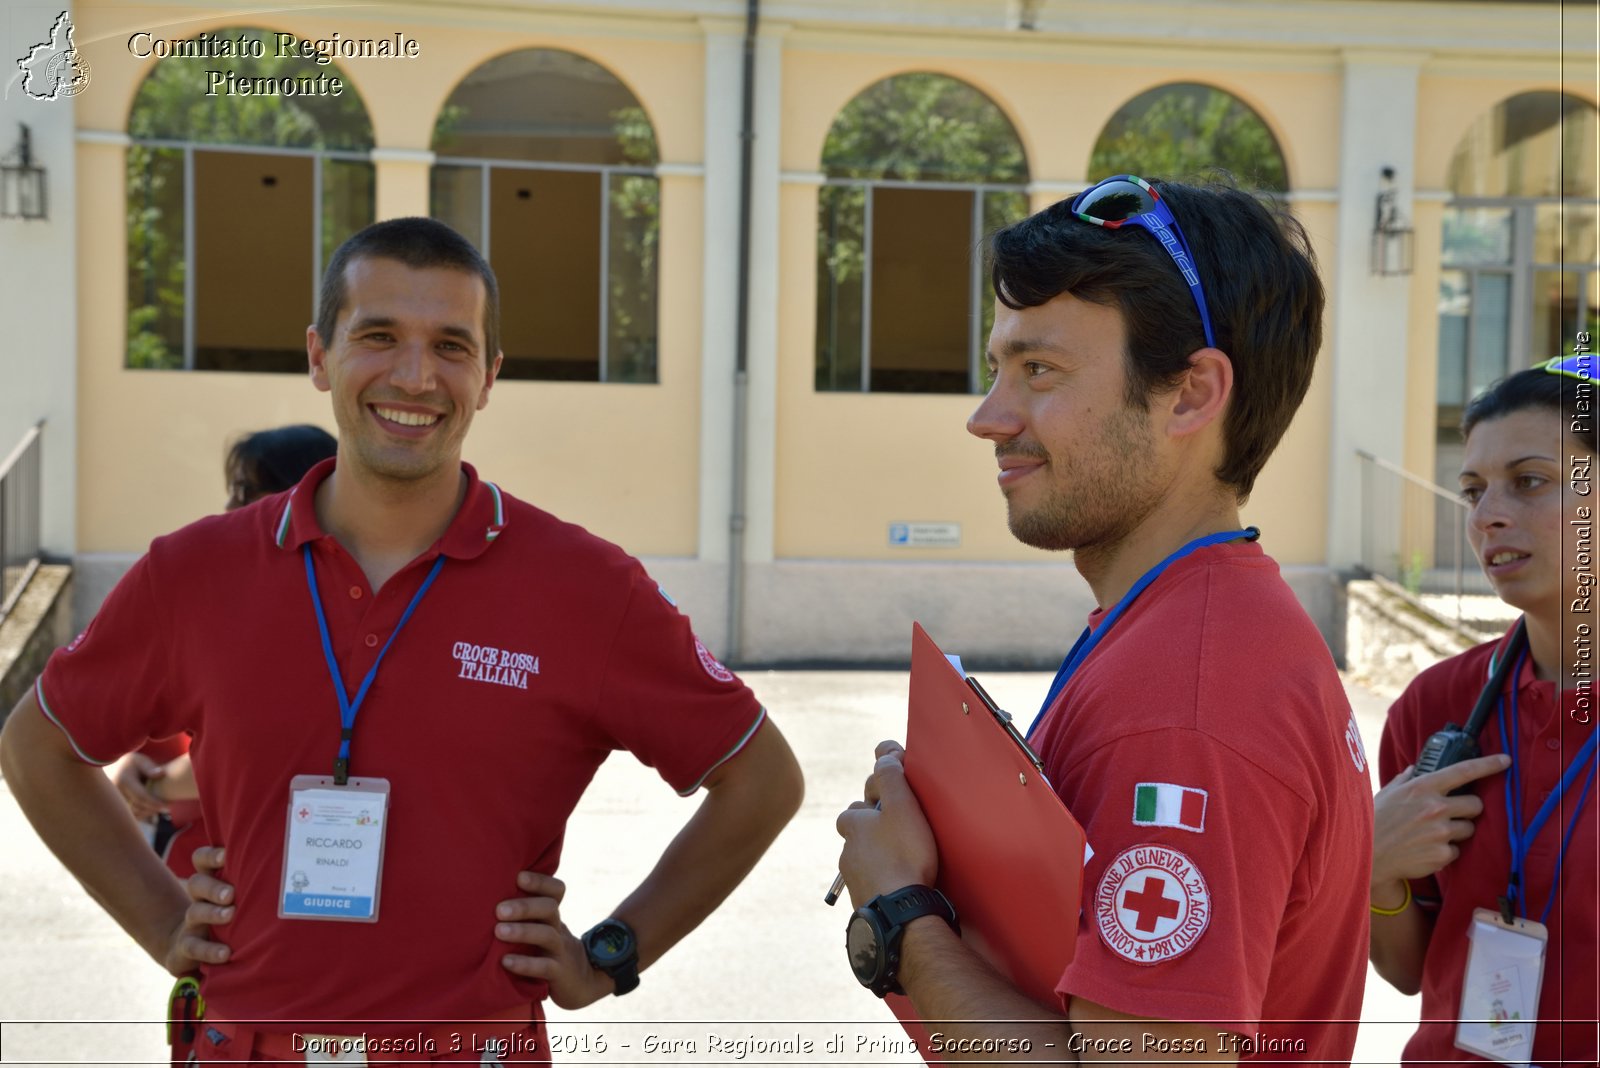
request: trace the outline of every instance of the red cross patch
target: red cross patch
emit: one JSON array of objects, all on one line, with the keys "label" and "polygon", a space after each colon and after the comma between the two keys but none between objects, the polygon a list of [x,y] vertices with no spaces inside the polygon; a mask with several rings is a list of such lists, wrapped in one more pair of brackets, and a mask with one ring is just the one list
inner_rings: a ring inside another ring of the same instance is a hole
[{"label": "red cross patch", "polygon": [[726,683],[734,681],[735,675],[720,663],[696,636],[695,641],[695,649],[701,665],[708,675],[720,682]]},{"label": "red cross patch", "polygon": [[1095,897],[1095,916],[1101,936],[1108,948],[1132,963],[1150,965],[1177,957],[1192,948],[1207,929],[1212,914],[1209,890],[1196,864],[1182,852],[1160,845],[1139,845],[1124,851],[1107,865]]}]

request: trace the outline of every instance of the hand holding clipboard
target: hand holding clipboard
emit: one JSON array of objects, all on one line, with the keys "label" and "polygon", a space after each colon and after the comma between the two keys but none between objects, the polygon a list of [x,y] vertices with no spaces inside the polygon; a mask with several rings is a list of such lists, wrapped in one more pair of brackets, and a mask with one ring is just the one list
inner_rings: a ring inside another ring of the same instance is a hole
[{"label": "hand holding clipboard", "polygon": [[[955,906],[963,940],[1025,995],[1043,1005],[1056,1004],[1055,986],[1074,954],[1085,853],[1084,833],[1044,778],[1040,763],[1003,712],[949,662],[920,626],[914,627],[908,727],[903,758],[906,780],[931,830],[937,851],[937,887]],[[926,1038],[909,999],[891,995],[887,1000],[912,1037]]]},{"label": "hand holding clipboard", "polygon": [[[987,710],[1006,732],[1015,745],[1019,747],[1044,780],[1043,763],[1029,745],[1024,735],[1016,729],[1013,717],[996,703],[975,677],[967,676],[965,681]],[[841,871],[835,877],[824,897],[824,904],[830,906],[835,905],[845,885],[845,876]]]}]

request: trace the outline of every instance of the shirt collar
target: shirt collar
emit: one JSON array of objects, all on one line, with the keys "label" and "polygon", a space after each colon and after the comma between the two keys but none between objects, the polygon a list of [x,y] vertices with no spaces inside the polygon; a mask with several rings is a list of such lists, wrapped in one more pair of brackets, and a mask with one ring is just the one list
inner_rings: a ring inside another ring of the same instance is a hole
[{"label": "shirt collar", "polygon": [[[1531,654],[1525,656],[1516,677],[1513,681],[1514,688],[1521,692],[1540,686],[1541,682],[1536,676],[1534,663]],[[1545,684],[1553,695],[1555,687],[1553,682],[1546,682]]]},{"label": "shirt collar", "polygon": [[[1247,540],[1241,539],[1203,547],[1170,564],[1162,573],[1126,611],[1130,611],[1157,588],[1167,586],[1170,576],[1181,574],[1192,568],[1208,566],[1222,559],[1247,558],[1264,558],[1265,554],[1258,537]],[[1111,608],[1097,606],[1088,614],[1087,625],[1092,630],[1098,628]]]},{"label": "shirt collar", "polygon": [[[1521,658],[1520,667],[1510,682],[1511,688],[1521,694],[1539,693],[1541,686],[1548,696],[1554,698],[1555,686],[1553,681],[1541,680],[1537,678],[1531,652],[1524,643],[1523,651],[1517,655]],[[1487,678],[1498,660],[1509,653],[1511,646],[1511,636],[1517,627],[1513,624],[1513,628],[1493,644],[1491,654],[1485,668]]]},{"label": "shirt collar", "polygon": [[[494,483],[480,480],[473,465],[463,462],[460,467],[469,480],[463,502],[444,534],[423,556],[429,556],[435,551],[457,559],[470,559],[481,555],[500,535],[508,523],[502,492]],[[334,470],[337,458],[329,458],[312,467],[298,484],[290,490],[272,527],[272,537],[279,548],[295,551],[306,543],[328,536],[317,520],[314,501],[318,487]]]},{"label": "shirt collar", "polygon": [[[1586,682],[1578,686],[1558,691],[1555,680],[1542,680],[1537,677],[1533,659],[1530,653],[1523,657],[1523,664],[1511,684],[1521,701],[1541,701],[1559,708],[1564,722],[1570,721],[1586,727],[1587,721],[1574,719],[1573,713],[1584,712],[1592,716],[1595,694],[1593,682]],[[1502,655],[1509,643],[1507,638],[1496,641],[1494,656]]]}]

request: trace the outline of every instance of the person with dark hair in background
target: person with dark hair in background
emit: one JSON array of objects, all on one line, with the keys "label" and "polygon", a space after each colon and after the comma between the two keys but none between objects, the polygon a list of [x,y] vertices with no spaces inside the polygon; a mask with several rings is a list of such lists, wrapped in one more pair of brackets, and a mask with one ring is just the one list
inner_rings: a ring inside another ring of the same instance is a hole
[{"label": "person with dark hair in background", "polygon": [[1053,787],[1084,828],[1095,855],[1086,862],[1077,943],[1049,1005],[1034,1005],[961,940],[950,906],[932,890],[940,861],[925,818],[904,777],[902,747],[883,742],[863,799],[840,815],[841,871],[859,908],[851,923],[882,935],[851,964],[874,993],[903,988],[923,1020],[939,1020],[944,1057],[1137,1061],[1350,1060],[1365,974],[1363,892],[1370,858],[1371,792],[1353,718],[1327,646],[1238,511],[1307,391],[1321,338],[1323,292],[1304,231],[1292,220],[1238,188],[1155,183],[1120,175],[1001,231],[991,241],[996,315],[986,354],[994,382],[967,427],[994,447],[1012,534],[1033,547],[1070,551],[1100,605],[1059,671],[1029,736]]},{"label": "person with dark hair in background", "polygon": [[[208,843],[189,751],[189,735],[182,734],[169,738],[152,740],[136,751],[116,760],[105,768],[135,819],[143,825],[154,849],[180,879],[194,874],[193,851]],[[298,424],[246,434],[236,439],[225,454],[224,469],[228,512],[240,508],[263,496],[292,488],[313,465],[336,454],[338,440],[317,425]]]},{"label": "person with dark hair in background", "polygon": [[[640,972],[696,927],[741,881],[798,808],[804,786],[791,750],[748,688],[709,653],[660,587],[624,551],[503,492],[460,459],[473,415],[488,404],[500,363],[497,280],[481,255],[462,235],[429,218],[377,222],[349,239],[330,257],[307,345],[312,385],[330,395],[340,437],[336,459],[317,464],[293,489],[159,538],[113,591],[89,629],[54,657],[0,734],[0,767],[21,808],[66,867],[152,956],[178,975],[200,961],[205,1012],[187,1057],[296,1063],[348,1053],[489,1064],[502,1055],[548,1060],[542,1000],[573,1009],[637,987]],[[565,926],[558,869],[567,819],[598,767],[614,749],[628,749],[682,794],[708,794],[635,891],[580,939]],[[118,796],[94,766],[155,737],[191,731],[209,830],[218,847],[196,861],[202,872],[180,885],[122,818]]]},{"label": "person with dark hair in background", "polygon": [[319,427],[308,424],[294,424],[243,435],[230,446],[225,457],[224,470],[229,495],[227,509],[240,508],[263,496],[292,489],[316,463],[336,455],[337,439]]},{"label": "person with dark hair in background", "polygon": [[[1506,636],[1478,645],[1421,673],[1391,707],[1381,742],[1370,897],[1372,963],[1380,975],[1405,994],[1422,993],[1421,1024],[1403,1051],[1406,1063],[1496,1059],[1512,1063],[1594,1065],[1600,1012],[1595,963],[1600,954],[1600,838],[1595,791],[1594,647],[1596,633],[1592,485],[1596,453],[1596,356],[1590,352],[1510,375],[1473,400],[1464,411],[1461,495],[1468,505],[1467,538],[1498,597],[1523,614]],[[1477,744],[1483,755],[1414,774],[1427,741],[1448,725],[1463,725],[1503,664]]]}]

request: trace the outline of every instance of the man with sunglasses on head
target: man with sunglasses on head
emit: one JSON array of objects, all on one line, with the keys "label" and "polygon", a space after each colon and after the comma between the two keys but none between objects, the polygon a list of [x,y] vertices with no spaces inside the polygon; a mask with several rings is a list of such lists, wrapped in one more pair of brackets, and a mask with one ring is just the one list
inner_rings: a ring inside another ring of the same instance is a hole
[{"label": "man with sunglasses on head", "polygon": [[[902,988],[924,1020],[939,1020],[945,1057],[1174,1061],[1349,1061],[1364,982],[1372,803],[1364,756],[1329,649],[1238,512],[1308,389],[1321,336],[1323,290],[1300,225],[1238,188],[1156,184],[1125,174],[996,233],[990,250],[997,313],[986,356],[995,381],[967,428],[994,446],[1012,533],[1034,547],[1068,551],[1099,603],[1054,680],[1029,737],[1055,790],[1084,827],[1090,844],[1074,955],[1060,976],[1053,1005],[1033,1004],[961,940],[954,911],[934,892],[939,858],[925,817],[905,780],[900,745],[883,742],[862,800],[840,815],[841,869],[856,904],[882,916],[888,975],[857,976],[878,994]],[[1042,926],[1072,918],[1037,916]]]}]

